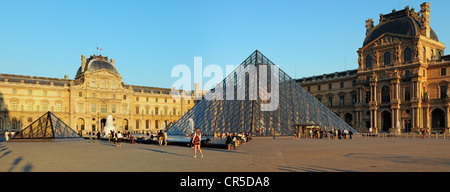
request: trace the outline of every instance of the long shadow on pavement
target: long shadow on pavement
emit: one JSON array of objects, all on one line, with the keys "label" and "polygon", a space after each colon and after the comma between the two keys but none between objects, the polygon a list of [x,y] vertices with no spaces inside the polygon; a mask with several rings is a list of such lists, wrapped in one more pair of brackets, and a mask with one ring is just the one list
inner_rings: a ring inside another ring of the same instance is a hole
[{"label": "long shadow on pavement", "polygon": [[191,157],[190,155],[180,154],[170,152],[161,150],[146,148],[138,148],[141,149],[151,151],[160,153],[165,154],[174,155],[176,156],[180,156]]}]

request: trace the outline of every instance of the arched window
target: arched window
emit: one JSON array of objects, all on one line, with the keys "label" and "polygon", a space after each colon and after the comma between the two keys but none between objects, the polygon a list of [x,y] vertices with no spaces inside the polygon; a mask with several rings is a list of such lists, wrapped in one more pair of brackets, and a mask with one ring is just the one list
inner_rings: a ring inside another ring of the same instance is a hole
[{"label": "arched window", "polygon": [[411,48],[407,47],[406,49],[405,47],[404,54],[404,60],[405,62],[410,61],[411,61]]},{"label": "arched window", "polygon": [[372,66],[372,58],[369,54],[366,58],[366,68],[371,68]]},{"label": "arched window", "polygon": [[384,53],[384,65],[390,65],[391,63],[391,55],[389,51],[388,51]]},{"label": "arched window", "polygon": [[382,89],[382,102],[385,103],[390,102],[390,88],[387,86],[383,86]]}]

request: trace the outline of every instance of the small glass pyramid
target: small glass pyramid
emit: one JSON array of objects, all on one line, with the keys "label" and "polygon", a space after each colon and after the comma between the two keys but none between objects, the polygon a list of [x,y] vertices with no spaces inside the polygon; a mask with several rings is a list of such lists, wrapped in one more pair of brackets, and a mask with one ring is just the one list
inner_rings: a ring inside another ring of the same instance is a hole
[{"label": "small glass pyramid", "polygon": [[29,139],[39,139],[43,140],[47,139],[51,140],[52,139],[60,139],[79,138],[83,138],[74,131],[74,130],[64,123],[64,122],[49,111],[22,130],[16,134],[11,140],[12,141],[16,140]]}]

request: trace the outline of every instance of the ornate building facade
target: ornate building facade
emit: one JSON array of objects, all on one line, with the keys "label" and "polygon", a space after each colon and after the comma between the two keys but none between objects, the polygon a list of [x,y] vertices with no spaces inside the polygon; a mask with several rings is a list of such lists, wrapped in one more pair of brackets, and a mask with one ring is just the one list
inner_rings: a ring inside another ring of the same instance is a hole
[{"label": "ornate building facade", "polygon": [[75,130],[83,133],[102,130],[108,115],[112,115],[114,119],[114,124],[117,130],[126,130],[138,133],[160,130],[175,122],[191,108],[195,105],[194,100],[174,100],[171,95],[171,89],[131,85],[127,85],[122,82],[122,78],[116,69],[114,60],[107,57],[94,55],[89,58],[81,55],[81,65],[76,74],[75,79],[71,80],[66,76],[62,79],[5,74],[0,74],[0,132],[8,131],[18,131],[30,124],[48,111],[52,112]]},{"label": "ornate building facade", "polygon": [[374,26],[374,19],[366,19],[366,36],[362,46],[357,52],[359,57],[357,69],[320,76],[307,77],[296,80],[313,95],[359,132],[389,132],[393,133],[418,131],[426,129],[432,132],[449,132],[450,107],[449,88],[450,76],[446,73],[450,65],[450,55],[444,55],[445,45],[438,38],[436,34],[430,27],[430,3],[423,3],[418,12],[408,7],[398,11],[394,10],[388,14],[380,14],[379,24]]}]

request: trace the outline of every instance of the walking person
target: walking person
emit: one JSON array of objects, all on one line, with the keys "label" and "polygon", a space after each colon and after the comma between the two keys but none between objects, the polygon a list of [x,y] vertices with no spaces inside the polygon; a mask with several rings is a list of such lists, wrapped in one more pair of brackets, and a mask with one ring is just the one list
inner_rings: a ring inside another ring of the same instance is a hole
[{"label": "walking person", "polygon": [[5,140],[8,141],[9,139],[9,135],[10,133],[6,130],[4,134],[5,134],[4,137],[5,135]]},{"label": "walking person", "polygon": [[117,136],[116,148],[117,147],[121,147],[122,145],[122,141],[123,135],[119,132],[121,131],[118,131]]},{"label": "walking person", "polygon": [[353,139],[352,138],[353,133],[351,129],[349,132],[349,139]]},{"label": "walking person", "polygon": [[164,138],[164,146],[167,146],[167,140],[168,138],[167,133],[168,132],[164,131],[164,136],[163,134]]},{"label": "walking person", "polygon": [[194,147],[194,156],[192,157],[196,158],[197,150],[200,152],[201,156],[202,159],[203,157],[202,150],[200,149],[201,141],[201,133],[199,128],[196,128],[196,131],[193,136],[193,142],[192,140]]},{"label": "walking person", "polygon": [[100,141],[101,134],[99,130],[97,133],[97,140]]}]

